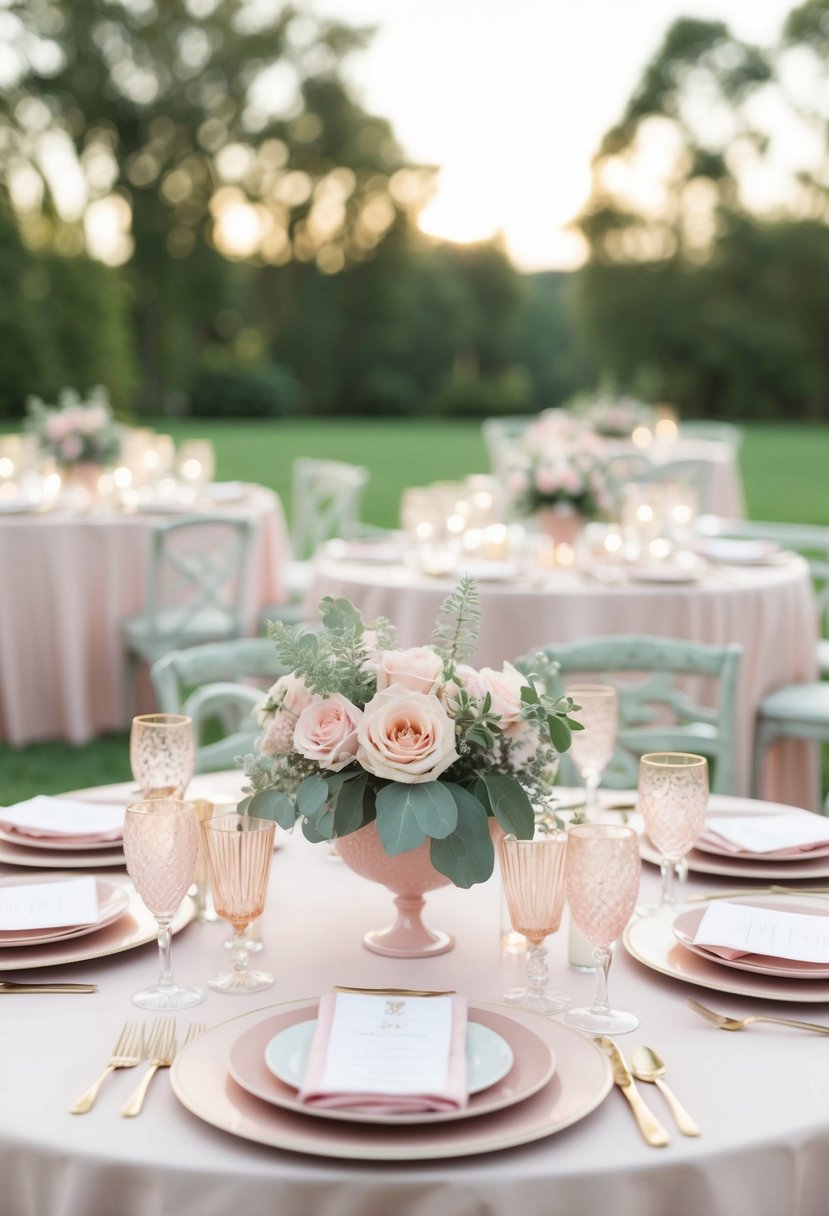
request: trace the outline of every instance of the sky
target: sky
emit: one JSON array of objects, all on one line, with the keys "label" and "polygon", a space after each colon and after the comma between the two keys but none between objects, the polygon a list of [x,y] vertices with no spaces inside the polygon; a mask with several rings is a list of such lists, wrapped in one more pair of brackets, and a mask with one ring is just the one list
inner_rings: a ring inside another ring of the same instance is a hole
[{"label": "sky", "polygon": [[573,0],[310,0],[310,7],[322,15],[379,27],[368,49],[351,57],[346,73],[365,109],[389,119],[409,158],[440,167],[437,194],[421,215],[421,227],[434,235],[457,241],[481,240],[501,231],[513,261],[523,270],[570,269],[580,264],[584,252],[578,236],[566,227],[589,195],[591,158],[606,130],[618,119],[641,74],[673,20],[683,15],[725,21],[738,37],[764,44],[773,42],[795,0]]}]

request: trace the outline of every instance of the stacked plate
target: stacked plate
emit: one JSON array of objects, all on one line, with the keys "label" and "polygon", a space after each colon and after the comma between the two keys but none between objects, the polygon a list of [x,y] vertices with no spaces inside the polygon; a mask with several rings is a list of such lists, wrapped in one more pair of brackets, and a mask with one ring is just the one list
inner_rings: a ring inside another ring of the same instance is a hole
[{"label": "stacked plate", "polygon": [[41,795],[12,807],[0,808],[0,862],[39,868],[80,868],[121,866],[125,863],[122,846],[124,806],[86,803]]},{"label": "stacked plate", "polygon": [[470,1099],[464,1111],[399,1115],[383,1115],[306,1107],[298,1099],[316,1022],[317,1000],[292,1002],[238,1017],[213,1028],[178,1056],[171,1079],[176,1096],[190,1111],[212,1125],[249,1140],[304,1153],[341,1158],[385,1160],[416,1160],[477,1154],[525,1143],[550,1135],[586,1116],[602,1102],[613,1083],[607,1059],[590,1040],[540,1015],[476,1001],[469,1001],[467,1059]]}]

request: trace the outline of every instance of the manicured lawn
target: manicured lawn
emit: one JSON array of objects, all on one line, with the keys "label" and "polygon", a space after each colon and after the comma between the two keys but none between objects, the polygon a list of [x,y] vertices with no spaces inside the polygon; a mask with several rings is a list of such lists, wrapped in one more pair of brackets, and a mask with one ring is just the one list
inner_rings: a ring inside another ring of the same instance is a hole
[{"label": "manicured lawn", "polygon": [[[217,448],[217,479],[238,479],[262,483],[277,490],[290,515],[291,467],[298,455],[337,459],[366,465],[372,473],[362,504],[364,521],[390,527],[397,523],[401,488],[483,471],[488,467],[478,422],[316,419],[297,422],[254,423],[181,421],[159,421],[158,429],[172,432],[177,439],[209,437]],[[740,460],[750,517],[761,519],[829,524],[829,426],[748,426]],[[17,750],[0,745],[0,804],[8,804],[37,792],[52,792],[129,778],[126,736],[115,735],[78,749],[60,742],[33,745]]]}]

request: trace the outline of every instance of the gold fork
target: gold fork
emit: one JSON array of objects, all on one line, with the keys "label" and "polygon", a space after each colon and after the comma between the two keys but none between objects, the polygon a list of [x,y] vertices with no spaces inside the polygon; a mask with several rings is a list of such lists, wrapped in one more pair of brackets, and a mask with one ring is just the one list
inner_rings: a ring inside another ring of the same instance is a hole
[{"label": "gold fork", "polygon": [[814,1032],[820,1034],[829,1035],[829,1025],[818,1024],[810,1022],[759,1014],[749,1015],[743,1018],[735,1018],[720,1014],[692,999],[686,998],[686,1004],[713,1025],[721,1029],[729,1031],[739,1031],[756,1022],[764,1022],[782,1025]]},{"label": "gold fork", "polygon": [[126,1023],[113,1050],[108,1064],[100,1076],[94,1083],[70,1108],[72,1114],[83,1114],[90,1110],[104,1081],[115,1069],[135,1067],[145,1058],[143,1028],[138,1023]]},{"label": "gold fork", "polygon": [[120,1112],[123,1117],[133,1117],[139,1115],[151,1081],[158,1069],[172,1066],[176,1051],[175,1018],[159,1018],[154,1024],[147,1056],[150,1061],[150,1065],[135,1091]]}]

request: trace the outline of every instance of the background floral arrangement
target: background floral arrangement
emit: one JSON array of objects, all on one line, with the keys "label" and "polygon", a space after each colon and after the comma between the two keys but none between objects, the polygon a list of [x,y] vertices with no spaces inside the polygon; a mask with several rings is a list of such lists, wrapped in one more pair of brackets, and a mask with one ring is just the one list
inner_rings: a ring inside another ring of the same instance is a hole
[{"label": "background floral arrangement", "polygon": [[580,418],[559,409],[543,412],[527,429],[511,453],[505,472],[505,486],[515,510],[520,514],[529,515],[546,506],[569,505],[574,512],[588,518],[610,512],[614,504],[613,484],[606,471],[605,460],[598,448],[597,439]]},{"label": "background floral arrangement", "polygon": [[549,811],[554,801],[552,787],[559,752],[570,746],[572,699],[548,697],[538,676],[524,676],[507,662],[501,670],[471,668],[465,661],[475,652],[480,615],[476,585],[466,577],[442,606],[431,645],[395,650],[395,632],[385,619],[367,625],[349,600],[326,597],[321,603],[322,629],[314,634],[272,622],[271,631],[282,659],[293,670],[275,683],[259,710],[265,730],[258,754],[245,757],[244,765],[250,784],[241,811],[273,819],[288,829],[300,818],[305,836],[316,842],[350,834],[374,820],[385,851],[390,857],[429,842],[432,865],[460,888],[489,878],[495,861],[489,819],[523,839],[533,836],[535,807]]},{"label": "background floral arrangement", "polygon": [[653,428],[656,415],[653,407],[631,396],[602,395],[597,397],[577,399],[572,408],[584,418],[596,434],[604,437],[629,438],[637,427]]},{"label": "background floral arrangement", "polygon": [[74,389],[62,389],[56,405],[48,405],[39,398],[31,396],[27,401],[27,431],[36,437],[41,451],[54,457],[61,466],[86,462],[102,464],[118,459],[121,443],[121,426],[115,421],[107,391],[103,386],[97,386],[91,390],[85,399]]}]

